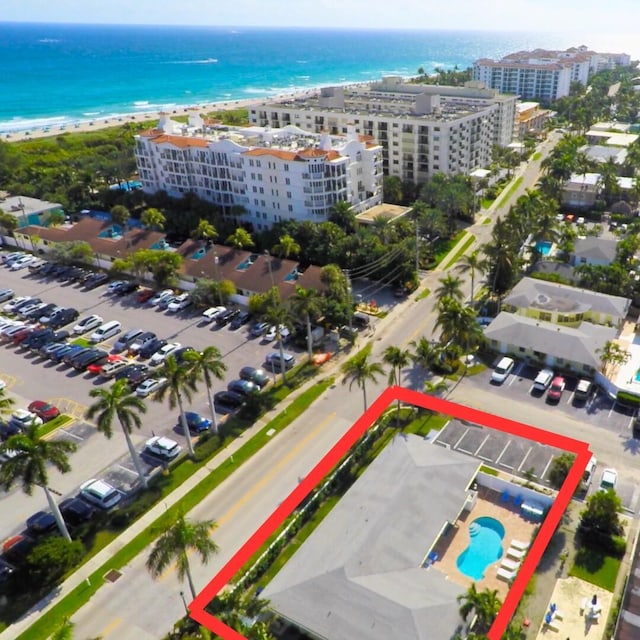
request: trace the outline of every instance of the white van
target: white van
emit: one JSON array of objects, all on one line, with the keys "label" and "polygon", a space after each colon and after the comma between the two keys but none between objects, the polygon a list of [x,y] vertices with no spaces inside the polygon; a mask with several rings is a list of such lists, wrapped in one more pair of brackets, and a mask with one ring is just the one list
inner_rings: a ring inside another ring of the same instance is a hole
[{"label": "white van", "polygon": [[110,321],[103,324],[99,327],[96,330],[89,338],[89,343],[98,343],[114,336],[121,331],[121,323],[118,321]]},{"label": "white van", "polygon": [[582,482],[585,489],[588,489],[593,479],[594,474],[597,464],[597,459],[593,455],[589,461],[585,469]]},{"label": "white van", "polygon": [[514,359],[504,356],[499,362],[494,369],[491,376],[491,382],[499,384],[503,383],[509,375],[513,369],[515,364]]}]

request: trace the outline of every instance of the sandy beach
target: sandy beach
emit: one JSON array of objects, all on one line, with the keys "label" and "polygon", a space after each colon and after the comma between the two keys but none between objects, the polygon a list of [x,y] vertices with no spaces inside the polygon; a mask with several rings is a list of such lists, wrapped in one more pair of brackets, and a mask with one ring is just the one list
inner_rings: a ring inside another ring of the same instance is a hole
[{"label": "sandy beach", "polygon": [[[79,133],[119,126],[132,122],[137,123],[159,119],[160,111],[152,111],[148,112],[135,113],[113,117],[65,123],[58,125],[7,132],[0,134],[2,139],[7,142],[14,142],[55,136],[65,133]],[[275,101],[290,100],[315,93],[319,89],[309,89],[304,91],[257,98],[200,104],[174,108],[166,111],[172,116],[179,116],[194,112],[205,114],[215,111],[232,110],[249,107]]]}]

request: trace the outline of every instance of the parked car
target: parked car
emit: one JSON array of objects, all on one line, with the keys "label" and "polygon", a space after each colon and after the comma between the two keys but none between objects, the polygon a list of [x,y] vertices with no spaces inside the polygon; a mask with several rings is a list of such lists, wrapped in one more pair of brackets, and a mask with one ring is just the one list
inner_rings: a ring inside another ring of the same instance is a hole
[{"label": "parked car", "polygon": [[116,380],[126,379],[130,386],[134,387],[145,381],[147,378],[151,377],[151,372],[149,368],[146,364],[139,363],[137,364],[131,364],[117,372],[114,376]]},{"label": "parked car", "polygon": [[47,315],[53,312],[59,306],[54,303],[43,303],[33,309],[28,311],[25,315],[25,319],[34,320],[39,320],[40,317]]},{"label": "parked car", "polygon": [[188,293],[184,293],[180,295],[175,297],[168,305],[166,310],[170,313],[176,313],[182,311],[187,308],[193,303]]},{"label": "parked car", "polygon": [[214,401],[217,406],[225,410],[233,410],[239,408],[246,401],[247,397],[238,393],[228,390],[215,393]]},{"label": "parked car", "polygon": [[44,303],[40,298],[32,298],[24,304],[19,305],[13,312],[21,317],[25,317],[29,313],[34,310],[38,307]]},{"label": "parked car", "polygon": [[212,321],[217,318],[220,314],[226,311],[226,308],[222,306],[214,306],[216,307],[211,307],[204,311],[201,316],[202,322],[206,324]]},{"label": "parked car", "polygon": [[137,283],[130,281],[126,281],[121,284],[113,293],[118,297],[124,297],[124,296],[132,293],[138,289]]},{"label": "parked car", "polygon": [[74,363],[82,357],[89,353],[93,352],[93,347],[87,347],[80,345],[71,345],[74,347],[65,353],[62,359],[63,363],[69,366],[74,366]]},{"label": "parked car", "polygon": [[24,268],[36,261],[35,257],[30,255],[26,255],[12,262],[10,268],[13,272]]},{"label": "parked car", "polygon": [[33,345],[36,351],[40,346],[46,342],[46,340],[54,335],[54,331],[48,328],[34,330],[31,334],[24,339],[20,345],[20,349],[29,349]]},{"label": "parked car", "polygon": [[566,385],[565,379],[561,376],[555,376],[552,381],[550,386],[547,392],[547,402],[559,403]]},{"label": "parked car", "polygon": [[265,322],[256,322],[251,328],[250,332],[252,336],[258,337],[262,336],[268,331],[270,327],[269,323]]},{"label": "parked car", "polygon": [[75,308],[66,308],[61,311],[52,317],[48,324],[51,327],[55,328],[59,328],[77,320],[79,313]]},{"label": "parked car", "polygon": [[240,370],[239,374],[240,378],[244,380],[248,380],[252,382],[260,387],[264,387],[268,383],[270,379],[267,373],[263,369],[246,366]]},{"label": "parked car", "polygon": [[87,373],[91,374],[96,375],[101,373],[102,368],[108,364],[119,361],[124,361],[120,355],[114,354],[108,354],[105,362],[99,360],[88,365],[86,369]]},{"label": "parked car", "polygon": [[38,260],[28,265],[28,269],[31,274],[35,274],[39,273],[42,268],[45,264],[48,264],[44,261],[42,260]]},{"label": "parked car", "polygon": [[107,362],[109,353],[103,349],[93,348],[77,357],[73,359],[72,366],[79,371],[85,371],[90,365],[95,364],[101,366]]},{"label": "parked car", "polygon": [[260,392],[260,387],[256,384],[248,380],[239,379],[230,381],[227,386],[228,391],[236,393],[243,396],[249,396],[256,393]]},{"label": "parked car", "polygon": [[172,343],[167,343],[152,355],[149,363],[153,366],[158,366],[163,363],[168,355],[170,355],[179,349],[182,345],[177,342]]},{"label": "parked car", "polygon": [[6,265],[10,265],[12,261],[26,255],[23,251],[19,251],[17,252],[12,252],[8,254],[3,254],[2,257],[2,262]]},{"label": "parked car", "polygon": [[166,289],[157,293],[148,299],[147,304],[150,306],[155,306],[159,304],[163,300],[165,300],[174,296],[174,291],[170,289]]},{"label": "parked car", "polygon": [[100,374],[102,377],[107,379],[112,378],[119,372],[126,368],[126,367],[131,366],[129,362],[123,359],[118,359],[118,360],[110,362],[102,366],[100,370]]},{"label": "parked car", "polygon": [[4,288],[0,289],[0,302],[4,302],[14,297],[14,292],[12,289],[8,288]]},{"label": "parked car", "polygon": [[141,329],[134,328],[129,330],[120,336],[113,346],[113,351],[117,353],[121,352],[128,348],[136,339],[145,332]]},{"label": "parked car", "polygon": [[171,439],[166,437],[155,436],[145,442],[144,452],[165,460],[171,460],[177,457],[183,449],[178,443]]},{"label": "parked car", "polygon": [[167,310],[170,304],[171,304],[179,297],[174,295],[169,297],[161,299],[157,304],[156,307],[161,310]]},{"label": "parked car", "polygon": [[144,288],[139,290],[136,296],[137,302],[142,303],[146,302],[156,294],[152,289],[148,288]]},{"label": "parked car", "polygon": [[35,400],[28,405],[28,411],[40,418],[44,423],[52,420],[60,415],[59,409],[53,405],[45,401],[39,400]]},{"label": "parked car", "polygon": [[14,298],[4,305],[3,310],[6,313],[12,314],[17,312],[21,306],[27,304],[33,298],[30,296],[19,296]]},{"label": "parked car", "polygon": [[493,371],[491,375],[491,382],[498,384],[502,384],[507,378],[513,369],[515,364],[514,360],[509,357],[503,357],[496,366]]},{"label": "parked car", "polygon": [[67,499],[60,503],[59,507],[62,515],[66,523],[72,526],[78,526],[89,520],[94,516],[95,510],[86,502],[76,497]]},{"label": "parked car", "polygon": [[157,337],[155,333],[150,331],[146,331],[137,336],[133,342],[129,344],[128,349],[128,353],[130,356],[134,356],[138,355],[141,349],[147,344],[153,340],[155,340]]},{"label": "parked car", "polygon": [[3,542],[2,549],[2,553],[7,560],[18,563],[24,562],[31,551],[36,544],[36,540],[30,536],[23,534],[19,534],[11,537]]},{"label": "parked car", "polygon": [[160,377],[158,378],[149,378],[143,381],[136,389],[136,394],[140,397],[146,397],[154,393],[167,386],[169,380],[165,377]]},{"label": "parked car", "polygon": [[37,330],[36,325],[25,325],[18,331],[11,333],[11,342],[15,345],[19,345],[25,340],[33,333]]},{"label": "parked car", "polygon": [[587,464],[587,465],[583,474],[582,484],[584,489],[588,489],[592,481],[593,477],[597,464],[597,460],[595,456],[592,456]]},{"label": "parked car", "polygon": [[96,328],[103,324],[104,321],[102,317],[98,315],[93,314],[86,317],[79,321],[73,328],[73,334],[80,335]]},{"label": "parked car", "polygon": [[157,338],[146,343],[140,350],[139,353],[140,358],[147,359],[151,357],[158,351],[167,344],[167,340]]},{"label": "parked car", "polygon": [[592,392],[593,384],[591,380],[585,378],[581,378],[578,382],[575,389],[574,396],[574,402],[584,402],[588,399]]},{"label": "parked car", "polygon": [[105,273],[96,273],[98,274],[93,274],[84,282],[84,286],[86,290],[90,290],[94,289],[103,284],[109,280],[109,276]]},{"label": "parked car", "polygon": [[62,349],[68,346],[64,341],[60,342],[50,342],[40,347],[38,354],[40,358],[48,359],[58,350]]},{"label": "parked car", "polygon": [[295,357],[291,353],[284,352],[284,359],[282,359],[279,352],[271,352],[266,356],[265,363],[266,367],[272,371],[277,372],[281,372],[282,369],[289,370],[295,365],[296,361]]},{"label": "parked car", "polygon": [[216,324],[221,327],[226,325],[241,312],[239,309],[229,309],[219,314],[216,318]]},{"label": "parked car", "polygon": [[[197,434],[207,430],[211,427],[211,420],[207,419],[195,412],[185,412],[185,416],[188,428],[192,432]],[[178,423],[178,430],[181,430],[182,425],[179,418]]]},{"label": "parked car", "polygon": [[19,431],[23,430],[34,424],[37,426],[43,425],[43,421],[40,417],[28,410],[18,409],[12,413],[8,423],[9,428],[14,427]]},{"label": "parked car", "polygon": [[127,283],[125,282],[127,281],[118,279],[110,282],[107,287],[107,293],[113,293],[121,286]]},{"label": "parked car", "polygon": [[104,510],[108,510],[116,506],[122,500],[122,494],[115,488],[105,481],[96,479],[91,479],[81,485],[79,495],[83,499],[92,504]]},{"label": "parked car", "polygon": [[533,390],[541,392],[545,392],[550,385],[554,377],[554,373],[551,369],[545,368],[538,372],[533,384]]},{"label": "parked car", "polygon": [[78,345],[68,344],[55,351],[49,354],[49,359],[53,362],[58,363],[62,362],[65,355],[70,352],[73,353],[77,353],[82,347]]},{"label": "parked car", "polygon": [[[275,325],[270,325],[267,331],[263,336],[263,340],[267,342],[273,341],[277,336],[277,329]],[[290,334],[289,330],[286,326],[280,325],[279,329],[280,337],[283,342],[286,341]]]},{"label": "parked car", "polygon": [[30,534],[41,535],[53,531],[57,528],[57,524],[55,518],[51,512],[42,511],[38,511],[28,518],[26,522],[26,527]]},{"label": "parked car", "polygon": [[96,343],[106,340],[118,334],[121,330],[121,322],[113,320],[103,324],[94,331],[89,338],[89,342]]},{"label": "parked car", "polygon": [[234,317],[230,323],[230,328],[233,330],[237,330],[243,325],[249,322],[251,315],[248,311],[242,311]]},{"label": "parked car", "polygon": [[615,490],[618,475],[616,470],[612,468],[605,468],[602,473],[599,489],[605,491],[610,490]]}]

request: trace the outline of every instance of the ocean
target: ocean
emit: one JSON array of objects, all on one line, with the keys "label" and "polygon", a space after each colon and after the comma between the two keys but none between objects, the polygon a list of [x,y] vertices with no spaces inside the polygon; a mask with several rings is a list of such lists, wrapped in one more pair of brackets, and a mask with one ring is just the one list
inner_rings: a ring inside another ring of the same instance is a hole
[{"label": "ocean", "polygon": [[467,68],[479,57],[498,57],[513,51],[538,47],[562,48],[580,43],[563,40],[563,36],[546,34],[439,31],[396,31],[329,29],[276,29],[213,27],[68,25],[60,24],[0,23],[0,65],[3,87],[0,97],[0,132],[4,133],[206,103],[266,97],[332,84],[362,82],[378,79],[384,75],[414,76],[421,66],[429,74],[437,67],[445,69]]}]

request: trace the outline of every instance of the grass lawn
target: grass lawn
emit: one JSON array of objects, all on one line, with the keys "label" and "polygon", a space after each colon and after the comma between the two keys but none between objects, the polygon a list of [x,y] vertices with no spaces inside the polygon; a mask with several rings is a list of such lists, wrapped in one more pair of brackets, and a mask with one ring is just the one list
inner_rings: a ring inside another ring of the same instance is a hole
[{"label": "grass lawn", "polygon": [[87,347],[91,346],[91,344],[87,338],[77,338],[71,342],[71,344],[76,345],[82,346],[83,347]]},{"label": "grass lawn", "polygon": [[447,265],[442,268],[448,268],[460,259],[462,255],[466,252],[476,239],[473,234],[469,234],[469,237],[466,238],[464,242],[451,258],[447,261]]},{"label": "grass lawn", "polygon": [[435,244],[434,267],[439,265],[462,238],[466,233],[466,231],[462,230],[452,237],[446,240],[438,240]]},{"label": "grass lawn", "polygon": [[62,414],[46,423],[42,425],[39,431],[39,435],[42,437],[46,436],[65,424],[66,424],[72,420],[72,417]]},{"label": "grass lawn", "polygon": [[512,185],[507,191],[502,193],[497,204],[498,208],[504,204],[520,185],[522,182],[522,177],[519,177]]},{"label": "grass lawn", "polygon": [[425,299],[429,296],[430,292],[429,288],[425,288],[421,293],[416,296],[416,301],[419,301]]},{"label": "grass lawn", "polygon": [[610,556],[598,550],[582,547],[576,556],[574,564],[570,571],[570,575],[576,577],[612,592],[614,591],[617,577],[620,567],[621,559]]},{"label": "grass lawn", "polygon": [[427,413],[419,416],[404,428],[404,432],[415,434],[421,436],[425,436],[432,430],[440,430],[450,421],[450,417],[448,415]]},{"label": "grass lawn", "polygon": [[542,156],[542,154],[541,152],[537,152],[532,156],[532,160],[535,161],[539,160]]}]

